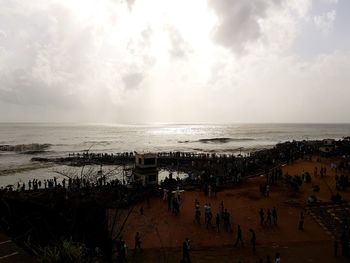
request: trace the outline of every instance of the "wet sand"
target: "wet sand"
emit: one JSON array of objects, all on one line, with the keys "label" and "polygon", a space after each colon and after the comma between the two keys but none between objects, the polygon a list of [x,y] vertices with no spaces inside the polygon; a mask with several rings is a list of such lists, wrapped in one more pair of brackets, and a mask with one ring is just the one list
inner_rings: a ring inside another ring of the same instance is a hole
[{"label": "wet sand", "polygon": [[[282,262],[348,262],[343,257],[333,257],[333,237],[326,231],[307,213],[303,231],[298,230],[298,223],[300,211],[305,206],[307,197],[312,193],[312,184],[320,185],[320,192],[315,195],[323,201],[329,201],[331,196],[330,189],[335,192],[335,171],[330,168],[330,159],[318,161],[314,157],[312,161],[299,161],[283,167],[283,171],[293,175],[300,175],[304,171],[308,171],[313,176],[311,184],[304,183],[297,194],[293,193],[281,180],[274,186],[270,186],[270,197],[261,197],[259,190],[259,184],[265,182],[265,177],[250,178],[231,189],[219,192],[216,197],[209,198],[204,196],[203,192],[196,191],[183,193],[180,214],[175,216],[168,211],[167,202],[160,199],[151,199],[149,208],[146,202],[135,207],[128,220],[123,232],[123,236],[129,248],[129,262],[180,262],[182,250],[182,242],[187,236],[191,241],[191,257],[194,262],[241,262],[257,262],[260,257],[265,259],[268,254],[273,258],[276,252],[281,252]],[[219,209],[219,205],[222,200],[231,215],[232,233],[228,233],[223,230],[219,233],[214,229],[207,229],[204,225],[204,217],[203,206],[206,202],[211,204],[213,215],[213,224],[215,224],[215,216]],[[278,213],[278,226],[260,226],[258,210],[261,208],[271,208],[275,206]],[[233,248],[236,237],[237,223],[242,226],[245,248]],[[132,250],[136,231],[141,233],[143,251],[134,256]],[[202,226],[194,224],[194,204],[196,198],[201,204],[201,213]],[[251,251],[249,229],[251,228],[255,230],[257,238],[257,251],[254,255]],[[320,170],[321,166],[327,167],[327,177],[313,177],[315,165]],[[343,199],[350,200],[350,192],[342,193]],[[144,206],[144,215],[140,215],[139,211],[140,205]]]}]

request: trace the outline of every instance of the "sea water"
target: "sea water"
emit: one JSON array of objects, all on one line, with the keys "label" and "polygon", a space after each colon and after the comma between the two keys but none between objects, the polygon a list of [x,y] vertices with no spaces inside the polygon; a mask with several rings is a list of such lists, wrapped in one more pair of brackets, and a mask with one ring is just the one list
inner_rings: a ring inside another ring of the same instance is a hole
[{"label": "sea water", "polygon": [[65,171],[72,168],[64,166],[56,166],[31,162],[32,157],[45,157],[64,156],[74,152],[83,152],[87,150],[91,152],[105,152],[109,153],[124,152],[160,152],[179,151],[217,153],[245,153],[265,148],[270,148],[280,142],[295,140],[307,140],[331,138],[340,139],[350,135],[350,124],[67,124],[45,123],[0,123],[0,145],[39,144],[50,144],[43,152],[29,154],[18,152],[0,151],[0,187],[20,181],[24,182],[34,178],[38,179],[59,177],[57,171]]}]

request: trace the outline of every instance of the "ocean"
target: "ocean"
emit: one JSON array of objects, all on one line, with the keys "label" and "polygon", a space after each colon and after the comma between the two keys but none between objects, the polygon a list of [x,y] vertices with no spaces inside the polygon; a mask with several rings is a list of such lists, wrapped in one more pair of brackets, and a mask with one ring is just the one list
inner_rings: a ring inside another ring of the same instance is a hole
[{"label": "ocean", "polygon": [[[63,156],[73,152],[82,152],[88,149],[92,152],[106,152],[110,153],[121,152],[141,152],[180,151],[222,153],[245,153],[265,148],[273,147],[276,143],[293,140],[307,140],[331,138],[339,139],[350,135],[350,124],[131,124],[67,124],[45,123],[0,123],[0,145],[41,144],[49,144],[43,152],[37,153],[27,153],[12,151],[0,151],[0,186],[14,184],[19,181],[24,182],[34,178],[40,179],[57,177],[61,177],[56,171],[64,171],[72,173],[75,168],[60,166],[55,166],[31,162],[31,157]],[[110,166],[102,169],[112,169]]]}]

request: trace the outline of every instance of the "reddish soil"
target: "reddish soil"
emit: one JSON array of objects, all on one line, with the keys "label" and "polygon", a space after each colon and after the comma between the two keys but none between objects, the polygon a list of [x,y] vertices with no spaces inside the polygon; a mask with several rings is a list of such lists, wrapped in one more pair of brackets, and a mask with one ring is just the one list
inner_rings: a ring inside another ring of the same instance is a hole
[{"label": "reddish soil", "polygon": [[[283,167],[283,171],[293,175],[300,175],[304,171],[309,171],[312,176],[312,183],[308,184],[304,183],[301,188],[299,193],[294,193],[280,180],[276,186],[270,186],[270,197],[261,197],[259,191],[259,184],[265,182],[265,177],[251,178],[231,189],[219,192],[216,197],[206,198],[203,193],[198,191],[181,193],[182,201],[179,215],[175,216],[168,211],[167,202],[160,199],[151,199],[149,208],[146,202],[135,207],[128,220],[123,232],[123,236],[129,248],[129,262],[180,262],[181,256],[182,243],[187,236],[191,241],[191,257],[193,262],[253,262],[258,262],[259,258],[265,258],[269,254],[273,259],[276,252],[281,253],[282,262],[350,262],[341,257],[334,257],[332,236],[326,233],[310,215],[306,214],[303,232],[298,229],[299,215],[306,203],[306,199],[312,192],[312,184],[318,184],[321,190],[316,196],[323,201],[329,201],[331,194],[330,190],[335,191],[335,183],[334,176],[336,171],[330,168],[330,159],[317,161],[315,157],[312,161],[299,161]],[[219,233],[214,229],[206,229],[203,223],[200,227],[194,223],[194,204],[196,198],[201,203],[201,220],[204,221],[203,214],[203,206],[206,202],[211,204],[213,215],[213,224],[221,201],[231,214],[232,233],[228,233],[223,230]],[[278,215],[278,225],[270,227],[260,225],[258,212],[261,207],[265,209],[276,207]],[[233,248],[238,224],[242,225],[245,248]],[[143,251],[134,256],[132,250],[136,231],[141,233]],[[253,255],[249,242],[250,237],[249,232],[250,227],[255,230],[257,238],[257,252]],[[313,176],[315,165],[320,172],[321,165],[327,168],[327,175],[323,178]],[[350,192],[342,193],[343,199],[350,200]],[[144,215],[140,215],[139,210],[140,206],[144,206]]]}]

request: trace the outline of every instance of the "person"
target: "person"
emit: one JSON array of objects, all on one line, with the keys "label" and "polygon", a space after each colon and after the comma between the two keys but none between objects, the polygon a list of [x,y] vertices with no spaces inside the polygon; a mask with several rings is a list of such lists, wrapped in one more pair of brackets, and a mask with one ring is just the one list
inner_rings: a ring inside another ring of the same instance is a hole
[{"label": "person", "polygon": [[272,213],[273,221],[274,225],[277,225],[277,217],[278,219],[277,215],[277,211],[275,207],[273,207]]},{"label": "person", "polygon": [[248,230],[251,232],[251,238],[252,250],[255,254],[256,250],[256,235],[254,230],[252,229]]},{"label": "person", "polygon": [[139,212],[140,210],[140,215],[144,215],[144,211],[143,206],[141,206]]},{"label": "person", "polygon": [[268,254],[266,258],[266,263],[272,263],[271,260],[270,256]]},{"label": "person", "polygon": [[266,221],[269,226],[271,226],[272,222],[272,216],[271,218],[272,215],[270,209],[268,209],[267,212],[267,221]]},{"label": "person", "polygon": [[143,250],[141,248],[141,240],[139,232],[136,232],[135,238],[135,242],[134,253],[136,253],[137,247],[139,250]]},{"label": "person", "polygon": [[189,263],[191,262],[190,257],[189,251],[190,249],[190,241],[187,237],[183,243],[183,262],[187,262]]},{"label": "person", "polygon": [[342,253],[342,256],[346,256],[345,257],[349,256],[349,239],[345,230],[344,230],[341,236]]},{"label": "person", "polygon": [[241,243],[242,247],[244,246],[243,242],[242,233],[241,227],[239,224],[237,227],[237,237],[236,242],[234,246],[235,247],[237,247],[239,242]]},{"label": "person", "polygon": [[200,209],[196,209],[195,212],[195,224],[196,222],[199,226],[200,224],[200,216],[201,214]]},{"label": "person", "polygon": [[337,257],[338,253],[338,241],[336,238],[334,241],[334,256]]},{"label": "person", "polygon": [[212,213],[213,212],[209,211],[207,217],[206,227],[207,229],[212,226],[211,219],[212,221]]},{"label": "person", "polygon": [[218,234],[220,231],[220,215],[221,214],[217,213],[216,218],[216,223]]},{"label": "person", "polygon": [[126,255],[126,246],[125,242],[122,237],[122,235],[119,239],[117,247],[118,253],[118,262],[127,262]]},{"label": "person", "polygon": [[260,224],[263,225],[264,223],[264,219],[265,221],[264,217],[264,213],[263,208],[260,208],[259,214],[260,218]]},{"label": "person", "polygon": [[225,214],[226,222],[227,230],[228,232],[232,232],[231,223],[231,218],[230,214],[227,210],[226,208],[225,210]]},{"label": "person", "polygon": [[303,230],[304,228],[303,229],[304,221],[304,213],[302,210],[300,213],[299,223],[299,227],[298,225],[299,230]]},{"label": "person", "polygon": [[270,187],[267,183],[266,188],[266,197],[269,197]]},{"label": "person", "polygon": [[275,263],[281,263],[280,253],[276,253],[275,259]]}]

